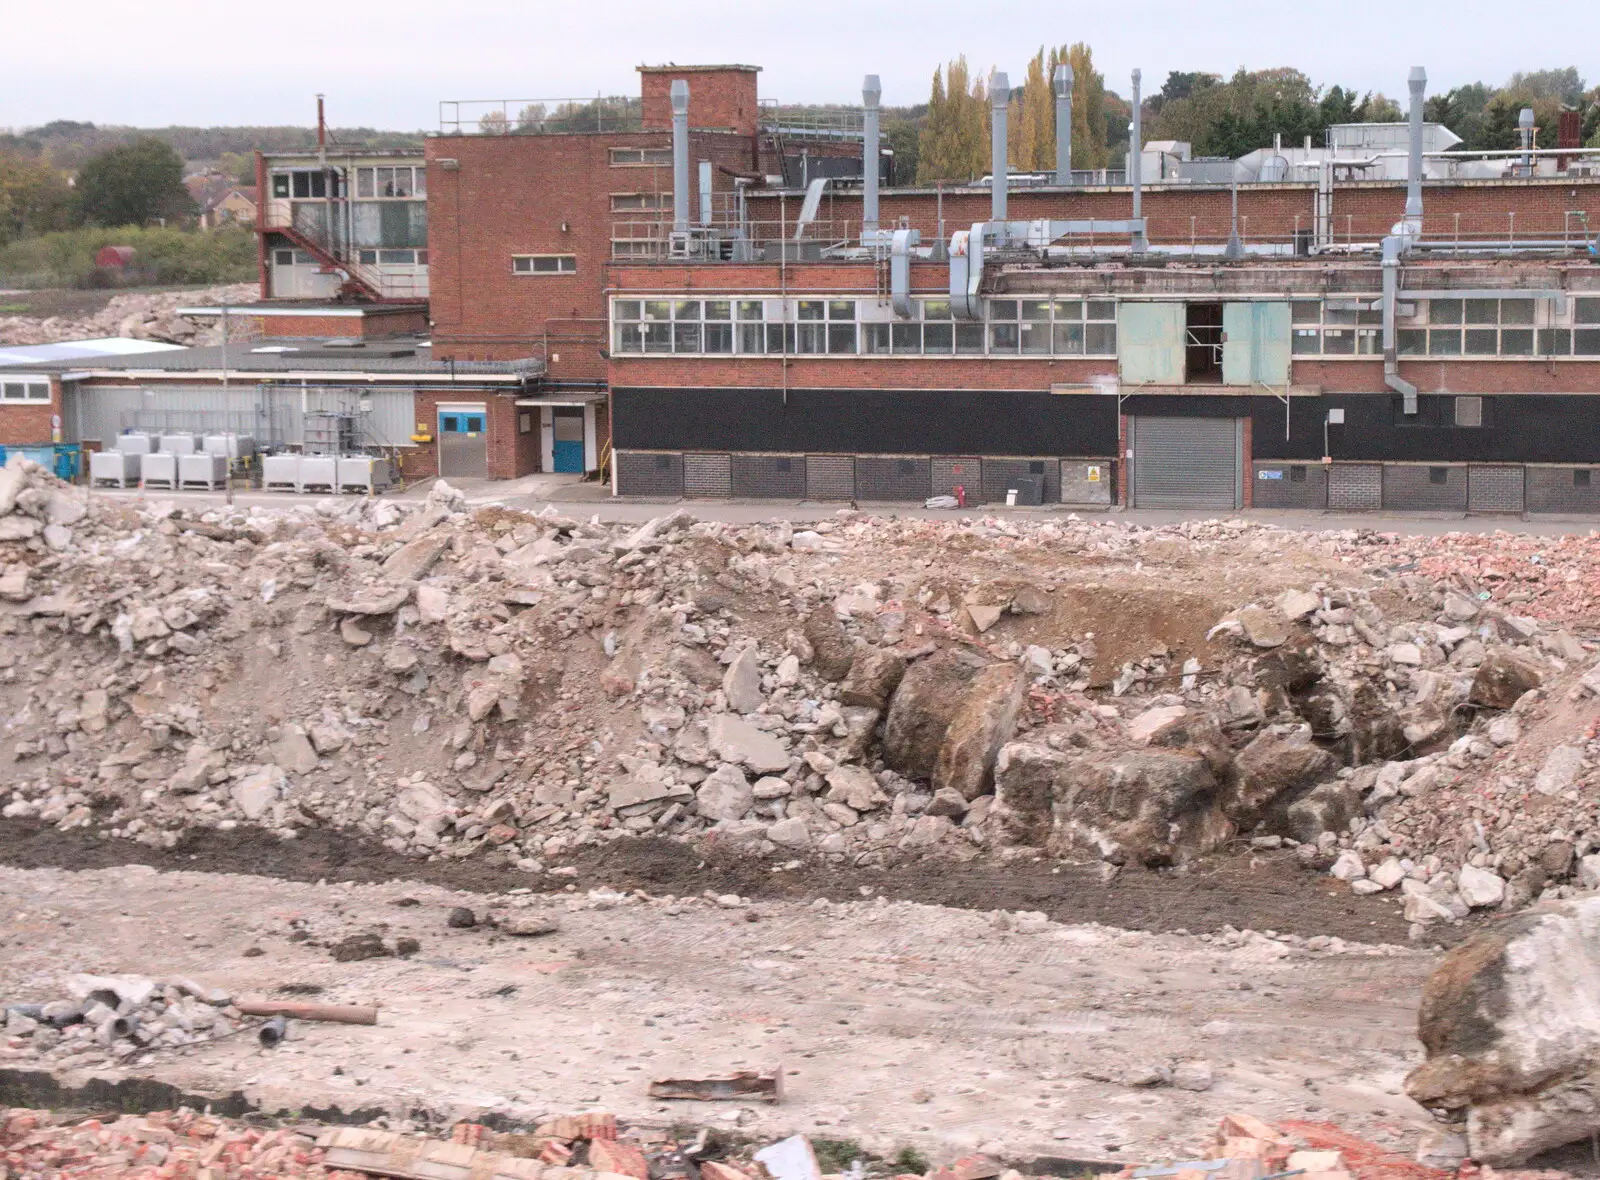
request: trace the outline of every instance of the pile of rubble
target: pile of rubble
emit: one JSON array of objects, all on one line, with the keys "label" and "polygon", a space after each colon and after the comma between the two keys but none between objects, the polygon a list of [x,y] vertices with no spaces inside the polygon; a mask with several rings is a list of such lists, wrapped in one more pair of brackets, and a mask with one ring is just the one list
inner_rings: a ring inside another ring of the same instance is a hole
[{"label": "pile of rubble", "polygon": [[147,1049],[161,1049],[204,1042],[233,1034],[240,1026],[241,1015],[228,993],[187,980],[160,982],[134,975],[102,976],[79,974],[66,979],[62,998],[42,1003],[7,1003],[0,1006],[0,1028],[4,1034],[5,1057],[13,1060],[23,1056],[43,1058],[63,1068],[89,1064],[108,1064]]},{"label": "pile of rubble", "polygon": [[[578,849],[641,833],[872,866],[920,856],[1097,855],[1115,864],[1175,865],[1246,837],[1257,852],[1283,847],[1365,893],[1400,888],[1417,925],[1593,883],[1600,832],[1591,783],[1597,768],[1593,589],[1578,597],[1560,565],[1541,566],[1557,597],[1473,570],[1423,577],[1392,538],[1366,531],[1300,535],[1232,520],[1147,529],[1111,521],[887,521],[847,511],[810,529],[703,522],[680,510],[636,528],[493,508],[475,513],[442,481],[421,501],[345,500],[272,508],[181,511],[172,503],[85,497],[23,460],[0,475],[0,706],[10,715],[0,754],[13,760],[0,814],[172,847],[191,828],[257,825],[286,840],[311,827],[378,838],[401,855],[481,857],[537,875]],[[1600,541],[1576,538],[1555,546],[1576,569],[1596,562]],[[1431,541],[1429,561],[1446,562],[1456,537]],[[1193,593],[1194,569],[1206,569],[1209,594]]]},{"label": "pile of rubble", "polygon": [[[0,316],[0,345],[25,346],[110,337],[120,337],[195,346],[220,343],[222,331],[219,320],[196,321],[176,314],[179,307],[237,305],[257,302],[261,293],[255,283],[241,283],[200,290],[133,292],[113,296],[103,310],[85,317],[12,315]],[[230,336],[237,339],[247,335],[248,322],[236,320],[230,327]]]}]

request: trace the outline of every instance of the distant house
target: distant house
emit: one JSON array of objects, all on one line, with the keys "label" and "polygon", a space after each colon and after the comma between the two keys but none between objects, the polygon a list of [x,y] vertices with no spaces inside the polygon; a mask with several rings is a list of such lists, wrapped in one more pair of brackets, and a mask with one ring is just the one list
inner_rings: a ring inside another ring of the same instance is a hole
[{"label": "distant house", "polygon": [[203,204],[199,222],[201,229],[214,229],[226,224],[254,225],[258,204],[258,189],[254,186],[233,186]]}]

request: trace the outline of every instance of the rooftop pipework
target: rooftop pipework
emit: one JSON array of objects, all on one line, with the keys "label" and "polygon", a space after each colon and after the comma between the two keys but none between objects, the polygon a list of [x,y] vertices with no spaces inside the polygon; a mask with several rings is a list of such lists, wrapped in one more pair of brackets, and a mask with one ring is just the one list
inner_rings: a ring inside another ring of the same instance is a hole
[{"label": "rooftop pipework", "polygon": [[686,234],[690,227],[689,213],[690,199],[688,108],[689,104],[689,87],[684,79],[676,79],[671,82],[673,176],[674,188],[673,223],[674,233]]},{"label": "rooftop pipework", "polygon": [[863,85],[863,192],[862,235],[876,232],[879,228],[879,109],[882,90],[878,75],[866,75]]},{"label": "rooftop pipework", "polygon": [[1413,236],[1421,236],[1423,209],[1422,197],[1424,97],[1427,79],[1425,69],[1419,66],[1412,68],[1408,76],[1408,87],[1410,91],[1408,185],[1404,219],[1412,228]]},{"label": "rooftop pipework", "polygon": [[[1132,116],[1130,131],[1130,146],[1127,157],[1127,172],[1132,191],[1131,219],[1136,222],[1142,220],[1142,154],[1143,150],[1142,129],[1141,70],[1134,69],[1131,76],[1132,90],[1131,100]],[[1145,233],[1140,229],[1133,234],[1131,246],[1134,253],[1144,253],[1148,247]]]},{"label": "rooftop pipework", "polygon": [[1002,224],[1007,218],[1007,201],[1008,175],[1007,110],[1010,97],[1009,77],[1003,72],[995,72],[992,78],[990,89],[992,112],[991,221]]},{"label": "rooftop pipework", "polygon": [[1070,64],[1063,62],[1056,66],[1053,79],[1056,99],[1056,155],[1055,184],[1060,185],[1070,185],[1072,178],[1071,152],[1072,142],[1072,109],[1074,74]]}]

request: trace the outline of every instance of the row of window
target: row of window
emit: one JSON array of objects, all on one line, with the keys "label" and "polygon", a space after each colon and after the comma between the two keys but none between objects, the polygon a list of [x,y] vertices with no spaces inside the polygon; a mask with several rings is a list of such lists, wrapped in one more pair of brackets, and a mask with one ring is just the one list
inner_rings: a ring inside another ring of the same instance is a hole
[{"label": "row of window", "polygon": [[619,353],[857,355],[965,355],[1116,356],[1115,303],[1102,300],[991,300],[988,322],[954,322],[948,298],[916,300],[911,321],[862,320],[862,304],[879,311],[878,302],[849,299],[800,299],[788,301],[792,313],[785,323],[782,300],[622,299],[614,301],[614,351]]},{"label": "row of window", "polygon": [[[1523,298],[1472,298],[1419,300],[1414,315],[1401,318],[1397,326],[1396,348],[1402,356],[1600,356],[1600,298],[1574,298],[1571,328],[1556,325],[1552,302]],[[1319,301],[1297,300],[1292,303],[1292,352],[1296,355],[1380,355],[1382,312],[1376,309],[1341,307]]]},{"label": "row of window", "polygon": [[[356,199],[402,198],[407,199],[423,198],[427,194],[426,165],[377,166],[354,168]],[[330,195],[330,176],[333,197],[346,196],[337,173],[324,172],[320,169],[273,173],[270,179],[272,196],[276,199],[323,199]]]},{"label": "row of window", "polygon": [[559,254],[549,255],[516,255],[512,257],[512,274],[572,274],[577,272],[577,264],[575,255]]},{"label": "row of window", "polygon": [[49,381],[21,381],[7,379],[0,387],[0,399],[7,403],[47,403],[51,401]]},{"label": "row of window", "polygon": [[615,166],[673,166],[672,148],[620,147],[610,148],[610,165]]},{"label": "row of window", "polygon": [[[364,265],[405,266],[429,266],[429,251],[425,249],[362,249],[357,252],[357,263]],[[272,263],[278,267],[305,266],[320,265],[309,252],[284,248],[272,251]]]}]

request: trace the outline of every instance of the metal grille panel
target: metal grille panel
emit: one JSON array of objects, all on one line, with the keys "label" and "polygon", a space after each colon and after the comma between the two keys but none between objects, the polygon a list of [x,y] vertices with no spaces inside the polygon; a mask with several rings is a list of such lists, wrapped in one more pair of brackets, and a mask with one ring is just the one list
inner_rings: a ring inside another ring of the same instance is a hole
[{"label": "metal grille panel", "polygon": [[1524,469],[1520,466],[1472,466],[1468,473],[1468,510],[1478,512],[1508,512],[1519,513],[1524,510],[1525,488]]},{"label": "metal grille panel", "polygon": [[856,460],[851,456],[825,455],[812,455],[805,458],[806,488],[806,498],[811,500],[834,501],[855,499],[856,489]]},{"label": "metal grille panel", "polygon": [[924,458],[859,457],[856,462],[856,479],[860,499],[871,501],[924,501],[929,497],[932,479],[931,460]]},{"label": "metal grille panel", "polygon": [[1240,433],[1237,421],[1230,418],[1180,418],[1138,417],[1131,420],[1134,454],[1132,500],[1133,507],[1232,510],[1238,506]]},{"label": "metal grille panel", "polygon": [[731,457],[726,454],[685,454],[683,461],[684,496],[689,497],[712,498],[728,498],[731,494]]}]

